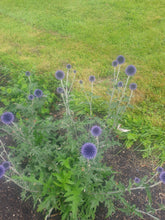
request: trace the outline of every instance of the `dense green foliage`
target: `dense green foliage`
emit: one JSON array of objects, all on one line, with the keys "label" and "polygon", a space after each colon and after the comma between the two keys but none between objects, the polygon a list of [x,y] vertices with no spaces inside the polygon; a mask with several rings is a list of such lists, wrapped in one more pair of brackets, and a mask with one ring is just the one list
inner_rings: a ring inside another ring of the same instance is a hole
[{"label": "dense green foliage", "polygon": [[[116,89],[120,96],[119,99],[123,98],[122,103],[114,97],[111,104],[108,109],[109,114],[104,119],[93,115],[92,101],[97,98],[93,94],[93,82],[88,82],[92,90],[86,93],[89,115],[82,114],[79,118],[70,107],[70,99],[75,99],[70,93],[69,87],[73,85],[67,80],[72,73],[68,70],[64,82],[60,80],[64,91],[61,95],[66,109],[66,114],[63,107],[57,108],[56,114],[57,118],[49,115],[47,111],[42,111],[45,107],[46,100],[50,98],[44,92],[42,97],[35,96],[32,100],[27,100],[28,95],[32,93],[37,84],[35,77],[33,82],[33,74],[30,76],[22,75],[18,76],[18,87],[15,83],[13,89],[21,87],[19,90],[20,98],[14,96],[14,101],[19,101],[22,103],[14,103],[14,107],[9,102],[9,109],[13,109],[16,112],[14,122],[6,123],[3,118],[4,114],[1,115],[1,120],[4,124],[1,128],[1,135],[10,134],[17,145],[5,147],[0,140],[1,154],[0,152],[1,163],[6,158],[11,164],[10,170],[5,172],[5,178],[15,183],[22,188],[22,197],[26,199],[32,197],[34,201],[34,205],[38,207],[38,211],[46,211],[48,217],[50,212],[54,209],[60,211],[63,220],[94,219],[96,210],[100,203],[104,203],[108,210],[107,216],[111,216],[117,209],[115,202],[119,202],[121,206],[120,210],[124,212],[128,215],[134,214],[142,217],[142,213],[154,217],[155,209],[152,208],[151,196],[149,188],[159,185],[161,181],[157,182],[155,178],[158,174],[157,172],[152,178],[145,177],[137,183],[130,180],[126,187],[122,182],[116,182],[115,176],[116,172],[111,167],[107,167],[103,162],[103,156],[107,149],[117,146],[120,146],[120,142],[115,138],[116,126],[116,122],[122,118],[118,116],[122,114],[129,101],[128,97],[124,95],[124,88],[122,93],[116,85],[117,80],[114,80],[114,84],[110,98]],[[148,198],[148,202],[145,211],[139,210],[139,208],[129,203],[125,198],[125,193],[130,193],[134,190],[146,190]],[[88,158],[93,154],[93,150],[82,153],[82,145],[91,143],[95,145],[97,151],[94,157]],[[96,136],[91,132],[91,128],[96,125],[101,128],[101,134]],[[45,84],[41,84],[43,89]],[[10,121],[10,117],[5,119]],[[4,87],[1,87],[2,91]]]}]

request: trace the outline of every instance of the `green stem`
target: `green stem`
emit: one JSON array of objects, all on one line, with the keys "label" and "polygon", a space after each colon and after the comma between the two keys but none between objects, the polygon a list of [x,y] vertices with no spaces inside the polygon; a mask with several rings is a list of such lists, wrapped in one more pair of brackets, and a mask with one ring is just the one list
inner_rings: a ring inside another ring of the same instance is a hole
[{"label": "green stem", "polygon": [[99,137],[97,135],[96,139],[97,145],[97,152],[99,149]]},{"label": "green stem", "polygon": [[[128,189],[127,187],[125,190],[121,190],[115,191],[104,193],[98,193],[104,195],[109,195],[121,193],[132,191],[137,190],[142,190],[146,188],[147,187],[140,186],[139,187],[135,187]],[[160,184],[161,183],[163,182],[161,181],[160,181],[148,187],[151,188],[152,188]]]},{"label": "green stem", "polygon": [[92,116],[92,105],[93,91],[93,82],[91,82],[91,95],[90,108],[90,116]]},{"label": "green stem", "polygon": [[160,219],[154,216],[147,212],[137,209],[134,210],[145,215],[147,215],[156,220],[160,220]]},{"label": "green stem", "polygon": [[12,179],[6,175],[3,176],[9,180],[9,181],[13,182],[21,188],[25,190],[25,191],[34,192],[39,192],[37,191],[30,190],[16,182],[16,181]]},{"label": "green stem", "polygon": [[[66,89],[64,87],[63,81],[61,80],[61,84],[64,91],[65,98],[63,97],[64,98],[63,100],[65,100],[65,107],[66,107],[66,115],[70,115],[70,109],[69,109],[69,101],[68,101],[67,86],[66,86]],[[67,77],[68,78],[68,76]],[[68,73],[68,72],[67,72]],[[68,75],[68,74],[67,75]],[[68,79],[67,80],[68,80]]]},{"label": "green stem", "polygon": [[124,97],[126,88],[130,77],[129,75],[127,78],[127,80],[125,84],[124,91],[123,89],[122,95],[119,102],[118,106],[117,115],[119,112],[119,108],[122,101]]},{"label": "green stem", "polygon": [[112,101],[114,94],[115,88],[118,78],[120,71],[120,65],[119,65],[117,74],[116,79],[114,78],[113,88],[110,100],[109,105],[109,113],[108,118],[110,115],[110,110]]},{"label": "green stem", "polygon": [[68,96],[69,95],[73,86],[75,79],[76,74],[75,73],[72,81],[72,83],[68,92]]}]

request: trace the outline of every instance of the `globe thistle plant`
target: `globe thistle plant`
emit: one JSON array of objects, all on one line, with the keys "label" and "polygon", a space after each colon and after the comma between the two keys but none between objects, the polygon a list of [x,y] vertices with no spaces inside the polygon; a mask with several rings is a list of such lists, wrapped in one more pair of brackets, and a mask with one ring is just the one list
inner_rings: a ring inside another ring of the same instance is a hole
[{"label": "globe thistle plant", "polygon": [[72,72],[76,74],[77,71],[75,70]]},{"label": "globe thistle plant", "polygon": [[56,91],[60,94],[63,93],[64,93],[64,92],[63,88],[59,87],[58,87]]},{"label": "globe thistle plant", "polygon": [[4,166],[0,165],[0,178],[2,178],[5,173],[5,169]]},{"label": "globe thistle plant", "polygon": [[117,60],[118,64],[120,64],[120,65],[124,63],[125,61],[125,60],[124,56],[120,55],[119,55],[116,60]]},{"label": "globe thistle plant", "polygon": [[[133,65],[129,65],[129,67],[128,65],[125,71],[126,75],[128,76],[123,90],[122,95],[119,101],[119,105],[118,106],[120,105],[124,97],[127,85],[130,77],[134,75],[136,73],[136,69]],[[131,83],[129,87],[131,90],[131,94],[129,98],[129,100],[127,104],[128,107],[129,104],[133,94],[133,89],[134,91],[137,87],[137,84],[135,83]],[[117,114],[119,113],[119,109],[118,107]],[[127,106],[125,109],[126,111]]]},{"label": "globe thistle plant", "polygon": [[131,83],[129,86],[130,90],[136,90],[137,86],[137,84],[135,83]]},{"label": "globe thistle plant", "polygon": [[83,81],[81,80],[78,82],[81,84],[83,84]]},{"label": "globe thistle plant", "polygon": [[14,117],[13,113],[9,112],[6,112],[1,115],[1,119],[2,123],[6,124],[10,124],[14,121]]},{"label": "globe thistle plant", "polygon": [[163,171],[161,172],[159,177],[161,181],[165,184],[165,171]]},{"label": "globe thistle plant", "polygon": [[34,98],[34,97],[31,93],[28,97],[29,100],[33,100]]},{"label": "globe thistle plant", "polygon": [[123,87],[123,82],[121,81],[119,82],[118,82],[117,86],[119,87]]},{"label": "globe thistle plant", "polygon": [[164,171],[165,170],[161,167],[157,167],[157,169],[156,169],[158,173],[160,173]]},{"label": "globe thistle plant", "polygon": [[56,79],[61,80],[65,77],[65,73],[61,70],[57,70],[59,71],[56,71],[55,75]]},{"label": "globe thistle plant", "polygon": [[4,161],[2,164],[3,168],[4,166],[5,171],[9,169],[11,165],[9,161]]},{"label": "globe thistle plant", "polygon": [[[118,79],[120,71],[120,69],[121,63],[122,65],[125,61],[125,60],[124,56],[120,55],[117,57],[117,59],[112,62],[112,66],[114,66],[114,79],[113,90],[112,91],[110,100],[109,105],[109,110],[110,108],[114,94],[115,89]],[[115,68],[118,64],[118,69],[117,73],[115,72],[116,68]]]},{"label": "globe thistle plant", "polygon": [[34,91],[34,95],[38,98],[42,97],[43,95],[43,91],[39,89],[37,89]]},{"label": "globe thistle plant", "polygon": [[136,183],[140,183],[140,179],[137,177],[135,177],[134,182]]},{"label": "globe thistle plant", "polygon": [[86,143],[82,146],[81,151],[81,153],[83,156],[84,157],[87,159],[91,159],[95,158],[96,154],[97,154],[97,150],[96,146],[92,143]]},{"label": "globe thistle plant", "polygon": [[114,79],[115,81],[116,70],[117,64],[118,66],[118,62],[119,61],[115,60],[112,62],[112,66],[114,67]]},{"label": "globe thistle plant", "polygon": [[118,63],[117,59],[116,61],[115,59],[112,63],[113,68],[114,67],[117,67]]},{"label": "globe thistle plant", "polygon": [[68,70],[72,68],[71,64],[67,64],[66,67]]},{"label": "globe thistle plant", "polygon": [[25,75],[29,77],[31,74],[29,71],[26,71]]},{"label": "globe thistle plant", "polygon": [[95,80],[95,76],[91,75],[89,78],[90,83],[91,82],[94,82]]},{"label": "globe thistle plant", "polygon": [[102,129],[98,126],[96,125],[92,127],[91,130],[91,134],[96,137],[100,136],[102,132]]},{"label": "globe thistle plant", "polygon": [[[125,109],[127,108],[130,103],[131,99],[133,95],[133,91],[136,90],[137,86],[137,84],[136,83],[132,83],[129,85],[130,91],[131,89],[131,93],[129,99],[129,100]],[[129,78],[129,77],[128,76],[128,78]]]},{"label": "globe thistle plant", "polygon": [[131,65],[127,66],[127,68],[125,70],[126,75],[129,76],[133,76],[136,72],[136,67],[134,65]]}]

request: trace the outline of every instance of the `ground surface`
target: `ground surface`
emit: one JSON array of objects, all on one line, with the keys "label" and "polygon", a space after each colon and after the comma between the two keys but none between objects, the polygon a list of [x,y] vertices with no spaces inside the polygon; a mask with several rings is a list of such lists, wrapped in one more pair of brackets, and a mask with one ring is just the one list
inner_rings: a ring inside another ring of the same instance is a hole
[{"label": "ground surface", "polygon": [[[153,171],[156,166],[151,160],[145,160],[140,157],[137,152],[133,152],[133,150],[127,150],[121,147],[116,147],[113,149],[109,149],[106,153],[104,157],[104,162],[106,162],[107,166],[113,166],[114,170],[121,173],[117,175],[116,180],[124,182],[127,186],[129,178],[133,179],[136,176],[141,178],[145,175],[149,175]],[[6,183],[5,181],[5,177],[0,179],[0,220],[44,220],[44,215],[37,213],[36,210],[33,210],[33,204],[31,200],[24,202],[21,199],[20,192],[21,194],[21,189],[12,182]],[[126,193],[126,199],[131,202],[135,204],[140,210],[144,210],[144,207],[147,202],[147,199],[145,191],[138,191],[130,195]],[[158,209],[158,204],[165,204],[165,185],[162,184],[152,189],[153,206]],[[129,217],[119,211],[118,211],[106,220],[139,220],[142,219],[135,216]],[[101,203],[97,211],[96,218],[95,220],[104,220],[106,215],[106,210]],[[164,220],[165,211],[158,211],[155,216],[159,218],[160,220]],[[52,217],[48,220],[61,220],[60,216],[56,213],[53,213]],[[7,144],[13,141],[7,137],[3,140]],[[145,215],[143,219],[148,220],[153,219]],[[116,204],[117,207],[120,207],[120,204]]]}]

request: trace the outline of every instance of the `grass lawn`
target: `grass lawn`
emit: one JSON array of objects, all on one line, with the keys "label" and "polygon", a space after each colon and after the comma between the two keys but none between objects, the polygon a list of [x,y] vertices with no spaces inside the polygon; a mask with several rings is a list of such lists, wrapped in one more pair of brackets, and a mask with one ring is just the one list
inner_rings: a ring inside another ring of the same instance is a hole
[{"label": "grass lawn", "polygon": [[8,68],[14,77],[18,71],[34,71],[40,74],[47,72],[53,73],[58,69],[65,69],[68,62],[77,70],[78,79],[84,79],[88,77],[92,74],[101,80],[101,86],[105,86],[105,82],[109,76],[113,74],[111,63],[120,54],[126,57],[126,62],[122,68],[123,72],[127,65],[132,64],[136,66],[138,72],[130,82],[137,82],[138,88],[134,99],[137,106],[134,111],[151,121],[154,125],[164,127],[165,81],[165,67],[164,63],[165,57],[165,30],[164,26],[165,22],[165,5],[164,0],[118,0],[92,0],[88,1],[72,0],[36,0],[35,2],[31,0],[26,1],[20,0],[0,0],[0,62],[1,66]]}]

